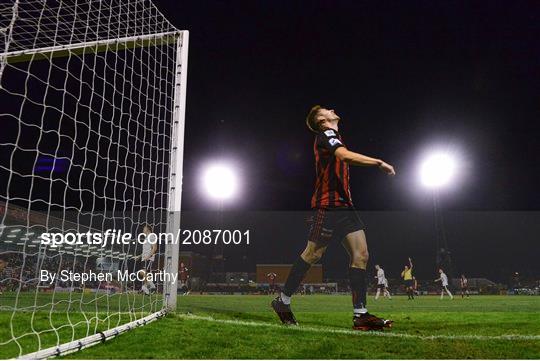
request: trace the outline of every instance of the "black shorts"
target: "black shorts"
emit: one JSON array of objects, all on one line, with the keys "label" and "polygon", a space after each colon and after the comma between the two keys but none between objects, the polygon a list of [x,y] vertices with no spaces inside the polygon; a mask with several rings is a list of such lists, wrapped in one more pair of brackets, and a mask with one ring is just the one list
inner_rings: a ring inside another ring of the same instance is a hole
[{"label": "black shorts", "polygon": [[412,287],[413,285],[413,280],[404,280],[404,283],[406,287]]},{"label": "black shorts", "polygon": [[385,287],[385,285],[383,284],[378,284],[377,287],[379,289],[384,289]]},{"label": "black shorts", "polygon": [[314,209],[312,215],[307,219],[308,227],[308,240],[317,243],[327,243],[334,240],[341,241],[347,234],[361,230],[365,228],[364,224],[355,209],[351,207],[349,208],[333,208],[323,209],[325,208]]}]

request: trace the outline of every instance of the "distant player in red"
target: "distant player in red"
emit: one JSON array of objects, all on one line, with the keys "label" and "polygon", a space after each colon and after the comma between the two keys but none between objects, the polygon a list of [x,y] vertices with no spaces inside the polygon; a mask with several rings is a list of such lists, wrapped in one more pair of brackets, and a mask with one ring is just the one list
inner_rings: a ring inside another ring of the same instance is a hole
[{"label": "distant player in red", "polygon": [[463,297],[464,299],[465,293],[468,298],[469,296],[468,285],[468,281],[464,274],[462,274],[460,279],[461,293],[462,299]]},{"label": "distant player in red", "polygon": [[5,260],[1,258],[0,259],[0,295],[2,295],[4,286],[4,279],[7,279],[6,275],[4,275],[4,271],[8,265],[8,262]]},{"label": "distant player in red", "polygon": [[183,295],[188,295],[189,293],[188,281],[190,276],[189,275],[189,271],[188,269],[183,262],[180,263],[179,272],[180,288],[183,292]]},{"label": "distant player in red", "polygon": [[276,273],[272,272],[271,272],[266,275],[269,285],[269,292],[273,294],[276,290],[275,286],[275,282],[277,275]]},{"label": "distant player in red", "polygon": [[284,324],[298,324],[290,308],[291,297],[297,290],[303,278],[312,265],[320,259],[331,242],[342,242],[350,257],[349,274],[353,305],[353,328],[360,330],[378,329],[389,326],[392,322],[369,314],[366,307],[366,295],[367,291],[366,270],[368,259],[368,248],[363,224],[353,206],[349,183],[349,166],[376,167],[388,175],[395,175],[394,168],[384,161],[347,150],[338,127],[340,117],[331,109],[315,106],[310,111],[306,120],[307,127],[316,134],[313,147],[316,171],[315,189],[311,201],[313,215],[309,222],[309,230],[306,248],[293,265],[281,294],[272,303],[272,307]]},{"label": "distant player in red", "polygon": [[416,278],[415,277],[414,275],[412,278],[412,286],[413,292],[415,295],[419,295],[418,287],[418,283]]}]

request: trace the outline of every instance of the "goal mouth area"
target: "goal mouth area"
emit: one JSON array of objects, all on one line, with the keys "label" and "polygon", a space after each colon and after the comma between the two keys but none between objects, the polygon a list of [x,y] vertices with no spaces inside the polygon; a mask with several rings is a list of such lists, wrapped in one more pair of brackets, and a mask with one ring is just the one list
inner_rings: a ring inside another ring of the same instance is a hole
[{"label": "goal mouth area", "polygon": [[[0,163],[0,172],[6,181],[6,187],[0,191],[0,235],[12,237],[0,250],[0,263],[10,271],[8,287],[0,278],[1,315],[8,321],[0,342],[4,356],[25,359],[41,359],[68,354],[92,346],[159,319],[175,308],[177,281],[157,281],[147,297],[139,281],[123,283],[113,291],[95,291],[88,283],[84,287],[52,286],[45,289],[34,281],[44,262],[51,260],[50,270],[67,270],[93,271],[102,258],[111,263],[134,265],[142,255],[141,246],[126,246],[126,252],[111,245],[100,249],[70,245],[59,252],[43,246],[36,237],[41,233],[92,230],[102,233],[106,231],[105,223],[98,224],[97,219],[107,219],[98,212],[108,210],[122,213],[106,220],[123,231],[139,235],[144,224],[151,224],[158,231],[174,231],[179,224],[180,202],[189,31],[176,30],[166,32],[0,53],[0,95],[5,105],[1,110],[0,118],[9,120],[6,138],[0,145],[6,151],[8,161]],[[173,244],[163,243],[156,251],[155,270],[170,273],[178,266],[178,255]],[[15,292],[9,307],[2,301]],[[92,225],[86,225],[87,218],[94,219]],[[42,256],[46,261],[37,261]]]},{"label": "goal mouth area", "polygon": [[[8,0],[0,6],[0,118],[4,126],[0,147],[3,155],[0,160],[0,321],[0,358],[42,359],[75,352],[161,318],[176,308],[178,256],[178,245],[168,239],[155,243],[151,233],[177,233],[180,223],[189,32],[174,26],[151,0],[93,0],[73,1]],[[122,242],[111,242],[117,232],[125,236]]]}]

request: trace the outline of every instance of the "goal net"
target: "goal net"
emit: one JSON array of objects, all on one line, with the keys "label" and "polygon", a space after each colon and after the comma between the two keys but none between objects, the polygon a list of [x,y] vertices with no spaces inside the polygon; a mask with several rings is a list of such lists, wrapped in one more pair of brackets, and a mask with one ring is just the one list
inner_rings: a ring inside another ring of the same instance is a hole
[{"label": "goal net", "polygon": [[[0,4],[0,183],[0,325],[0,357],[42,358],[75,351],[156,319],[175,307],[177,289],[174,275],[178,269],[178,245],[170,238],[152,238],[152,233],[176,233],[179,226],[187,61],[188,32],[175,29],[150,0],[7,0]],[[112,237],[113,232],[129,236],[121,241]],[[110,242],[95,241],[98,233]]]}]

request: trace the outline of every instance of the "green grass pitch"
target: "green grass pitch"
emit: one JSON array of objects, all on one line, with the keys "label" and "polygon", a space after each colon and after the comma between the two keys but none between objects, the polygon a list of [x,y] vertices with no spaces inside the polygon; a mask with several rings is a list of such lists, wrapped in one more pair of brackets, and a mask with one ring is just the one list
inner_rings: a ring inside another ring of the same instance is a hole
[{"label": "green grass pitch", "polygon": [[[276,358],[304,359],[345,358],[390,358],[394,359],[445,358],[540,359],[540,296],[475,296],[468,299],[441,300],[433,296],[422,296],[411,302],[404,297],[374,301],[372,296],[368,300],[370,312],[395,321],[394,328],[383,333],[369,332],[356,332],[351,329],[351,309],[349,296],[295,296],[292,302],[300,327],[282,327],[269,306],[272,296],[206,296],[190,295],[178,298],[178,312],[158,321],[121,335],[110,341],[66,356],[66,358],[89,359],[129,359],[140,358],[163,359],[237,358],[241,359]],[[10,321],[5,313],[0,313],[0,322]],[[0,351],[2,357],[14,356]]]}]

